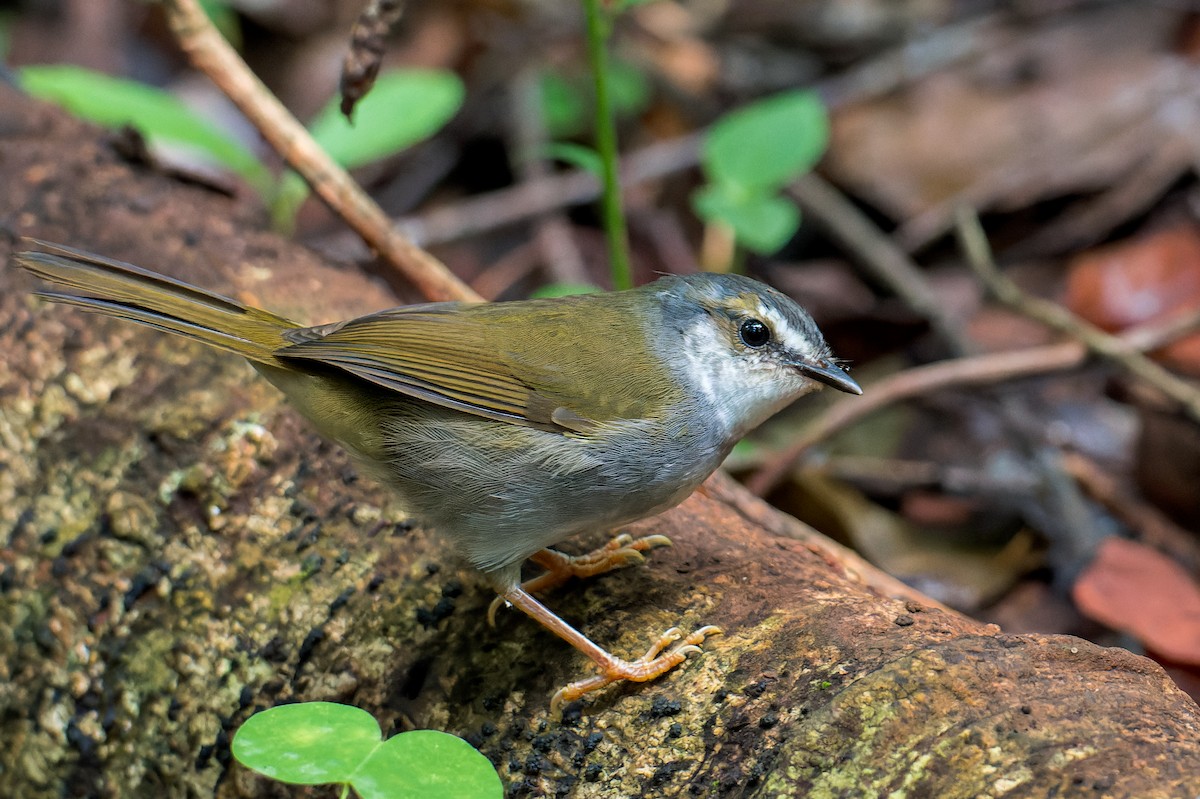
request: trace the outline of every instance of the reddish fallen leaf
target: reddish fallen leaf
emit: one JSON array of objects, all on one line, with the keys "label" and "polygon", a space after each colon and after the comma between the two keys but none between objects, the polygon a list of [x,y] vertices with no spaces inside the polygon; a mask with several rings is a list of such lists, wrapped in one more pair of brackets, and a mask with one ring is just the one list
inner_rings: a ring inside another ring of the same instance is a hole
[{"label": "reddish fallen leaf", "polygon": [[1073,587],[1073,599],[1083,614],[1114,629],[1131,634],[1148,648],[1179,664],[1200,665],[1200,586],[1179,564],[1154,549],[1133,541],[1112,537],[1102,544],[1096,557],[1080,576]]},{"label": "reddish fallen leaf", "polygon": [[[1074,259],[1068,275],[1065,304],[1077,314],[1105,330],[1115,331],[1200,307],[1200,233],[1192,226],[1186,225],[1164,230],[1128,241],[1087,252]],[[1191,374],[1200,374],[1200,334],[1182,339],[1156,353],[1157,357],[1174,367]]]}]

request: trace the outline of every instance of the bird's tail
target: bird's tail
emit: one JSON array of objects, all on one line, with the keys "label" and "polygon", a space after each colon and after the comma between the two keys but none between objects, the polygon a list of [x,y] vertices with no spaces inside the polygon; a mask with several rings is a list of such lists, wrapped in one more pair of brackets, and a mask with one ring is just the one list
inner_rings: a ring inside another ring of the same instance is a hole
[{"label": "bird's tail", "polygon": [[284,332],[299,327],[297,323],[217,294],[142,268],[59,245],[33,240],[38,249],[17,253],[13,258],[18,265],[64,290],[46,289],[36,292],[37,296],[177,334],[241,355],[258,364],[280,365],[273,353],[289,343],[284,337]]}]

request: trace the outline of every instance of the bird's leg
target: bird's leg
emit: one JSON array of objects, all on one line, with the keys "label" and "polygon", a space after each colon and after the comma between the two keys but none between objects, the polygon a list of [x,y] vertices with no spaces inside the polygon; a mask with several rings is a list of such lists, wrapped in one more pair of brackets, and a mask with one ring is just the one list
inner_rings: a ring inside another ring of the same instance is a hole
[{"label": "bird's leg", "polygon": [[[573,556],[551,549],[543,549],[530,556],[530,560],[545,569],[544,573],[522,583],[522,588],[529,593],[540,593],[558,587],[573,578],[588,578],[616,569],[644,562],[643,552],[659,547],[672,545],[670,539],[662,535],[650,535],[635,539],[628,534],[623,533],[610,540],[606,545],[583,555]],[[491,604],[488,611],[488,623],[494,626],[496,613],[503,603],[503,597],[498,596]]]},{"label": "bird's leg", "polygon": [[[621,660],[593,642],[547,608],[521,586],[514,586],[501,592],[501,599],[522,611],[591,659],[601,671],[599,675],[571,683],[557,691],[551,701],[551,714],[559,716],[563,703],[573,701],[590,692],[622,680],[641,682],[655,679],[683,662],[689,654],[701,652],[700,645],[709,636],[721,633],[719,628],[711,625],[703,627],[685,637],[679,629],[674,627],[666,631],[642,657],[632,661]],[[663,654],[664,649],[677,641],[678,645]]]}]

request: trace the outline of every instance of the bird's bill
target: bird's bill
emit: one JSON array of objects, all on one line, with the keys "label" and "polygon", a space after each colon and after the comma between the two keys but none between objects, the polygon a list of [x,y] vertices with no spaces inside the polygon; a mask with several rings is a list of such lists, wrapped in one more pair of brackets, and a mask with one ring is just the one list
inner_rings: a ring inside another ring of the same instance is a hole
[{"label": "bird's bill", "polygon": [[828,361],[824,361],[817,364],[797,361],[793,364],[801,373],[810,378],[841,391],[848,393],[860,395],[864,392],[857,382],[848,375],[844,370]]}]

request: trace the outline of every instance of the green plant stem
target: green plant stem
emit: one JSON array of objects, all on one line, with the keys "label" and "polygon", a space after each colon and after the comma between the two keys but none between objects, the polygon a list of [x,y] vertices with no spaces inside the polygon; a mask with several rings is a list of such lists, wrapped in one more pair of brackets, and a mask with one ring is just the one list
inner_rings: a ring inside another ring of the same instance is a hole
[{"label": "green plant stem", "polygon": [[585,9],[589,66],[593,76],[595,91],[595,130],[596,148],[601,158],[603,191],[602,206],[614,288],[621,290],[633,287],[628,247],[628,239],[620,192],[615,122],[609,96],[608,77],[607,30],[608,22],[601,7],[602,0],[583,0]]}]

